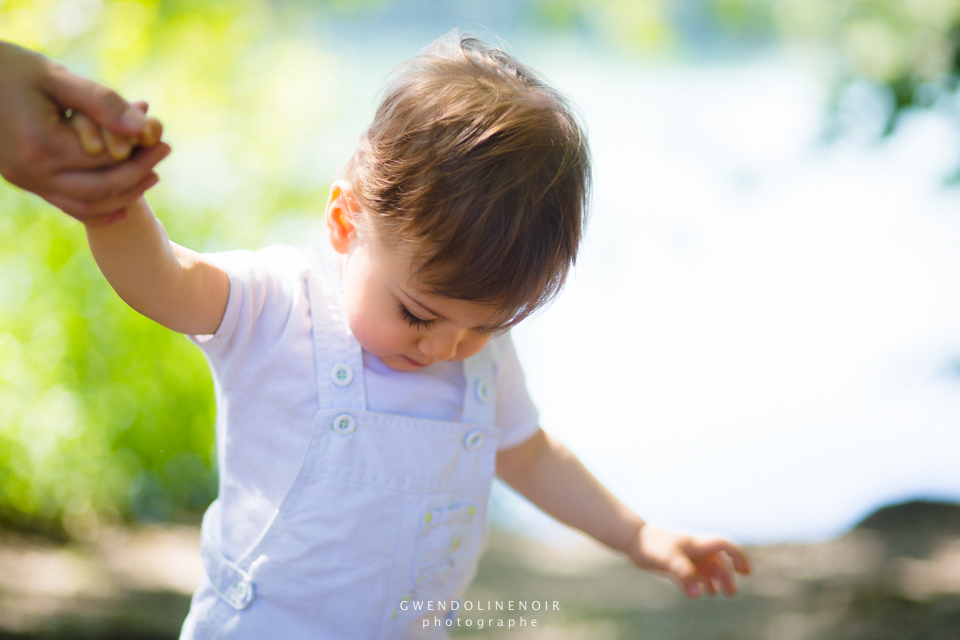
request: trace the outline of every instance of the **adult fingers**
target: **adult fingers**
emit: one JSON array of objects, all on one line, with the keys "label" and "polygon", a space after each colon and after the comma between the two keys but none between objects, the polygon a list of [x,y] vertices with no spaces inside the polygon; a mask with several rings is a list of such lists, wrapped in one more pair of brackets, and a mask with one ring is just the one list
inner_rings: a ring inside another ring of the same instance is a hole
[{"label": "adult fingers", "polygon": [[121,209],[114,212],[103,214],[87,220],[83,221],[86,226],[94,228],[106,226],[123,220],[128,217],[128,213],[127,209]]},{"label": "adult fingers", "polygon": [[110,199],[96,202],[87,202],[66,198],[58,194],[49,194],[43,196],[47,201],[66,213],[90,226],[99,226],[113,222],[125,216],[124,208],[157,183],[159,179],[154,173],[146,177],[131,189]]},{"label": "adult fingers", "polygon": [[57,64],[52,64],[48,82],[44,89],[64,108],[74,108],[87,114],[101,126],[121,135],[138,136],[142,130],[146,121],[144,113],[131,105],[112,89],[76,74]]},{"label": "adult fingers", "polygon": [[137,149],[128,161],[113,167],[92,171],[63,171],[55,179],[52,191],[56,191],[67,199],[90,203],[107,201],[127,192],[149,175],[157,164],[169,154],[171,149],[166,143],[161,143],[153,147]]}]

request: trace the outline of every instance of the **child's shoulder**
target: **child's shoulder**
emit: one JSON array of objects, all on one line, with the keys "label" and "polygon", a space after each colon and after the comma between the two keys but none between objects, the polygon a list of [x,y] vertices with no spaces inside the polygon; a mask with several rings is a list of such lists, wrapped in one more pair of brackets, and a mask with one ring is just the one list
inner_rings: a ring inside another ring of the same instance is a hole
[{"label": "child's shoulder", "polygon": [[310,269],[313,257],[319,252],[316,248],[304,248],[287,245],[272,245],[256,250],[233,250],[206,254],[209,258],[230,273],[238,275],[247,274],[254,276],[269,276],[295,279]]}]

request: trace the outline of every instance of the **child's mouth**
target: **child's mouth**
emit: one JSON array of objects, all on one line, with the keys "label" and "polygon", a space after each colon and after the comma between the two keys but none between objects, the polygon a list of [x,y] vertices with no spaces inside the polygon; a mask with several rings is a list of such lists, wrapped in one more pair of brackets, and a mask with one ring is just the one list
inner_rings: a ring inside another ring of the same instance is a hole
[{"label": "child's mouth", "polygon": [[423,364],[404,355],[401,356],[409,363],[414,366],[419,367],[423,367],[428,365],[424,364]]}]

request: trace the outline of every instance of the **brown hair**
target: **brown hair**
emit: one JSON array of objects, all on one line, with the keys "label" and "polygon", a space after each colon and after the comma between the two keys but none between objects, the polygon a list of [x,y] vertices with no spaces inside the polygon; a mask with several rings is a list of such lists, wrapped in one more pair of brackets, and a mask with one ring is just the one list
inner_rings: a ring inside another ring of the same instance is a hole
[{"label": "brown hair", "polygon": [[437,295],[500,306],[510,313],[501,326],[512,326],[557,295],[575,258],[585,225],[590,183],[589,152],[584,134],[565,99],[511,56],[478,40],[454,35],[439,40],[395,71],[385,96],[347,169],[358,201],[373,217],[378,236],[416,244],[412,267],[421,284]]}]

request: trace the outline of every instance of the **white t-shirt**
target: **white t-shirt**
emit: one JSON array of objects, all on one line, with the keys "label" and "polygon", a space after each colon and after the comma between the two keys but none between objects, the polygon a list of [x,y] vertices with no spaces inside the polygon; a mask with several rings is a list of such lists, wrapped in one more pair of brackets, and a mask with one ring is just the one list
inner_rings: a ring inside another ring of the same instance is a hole
[{"label": "white t-shirt", "polygon": [[[238,558],[256,541],[296,478],[312,432],[314,416],[318,406],[309,299],[305,275],[310,265],[303,250],[275,245],[258,251],[236,251],[209,255],[230,277],[229,299],[222,322],[215,335],[190,337],[203,349],[213,372],[217,403],[217,451],[220,475],[221,531],[222,551],[227,558]],[[363,371],[368,410],[445,421],[461,420],[465,381],[461,362],[439,362],[416,372],[397,372],[384,365],[376,356],[363,351]],[[537,432],[539,415],[525,388],[524,376],[509,333],[491,339],[491,347],[497,350],[496,426],[501,430],[499,450],[519,445]],[[325,273],[323,277],[340,278],[338,273]]]}]

